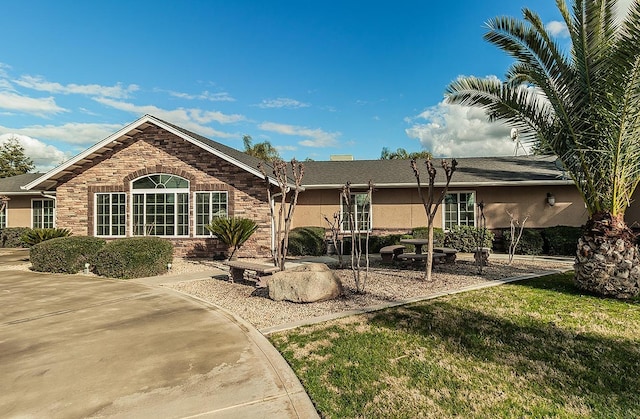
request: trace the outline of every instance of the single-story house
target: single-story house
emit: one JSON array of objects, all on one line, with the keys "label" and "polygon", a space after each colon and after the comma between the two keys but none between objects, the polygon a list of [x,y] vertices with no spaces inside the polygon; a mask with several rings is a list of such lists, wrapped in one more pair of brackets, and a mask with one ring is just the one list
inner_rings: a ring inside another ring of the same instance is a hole
[{"label": "single-story house", "polygon": [[[210,256],[225,250],[204,226],[217,216],[240,216],[250,218],[257,222],[259,229],[241,249],[239,256],[269,256],[273,243],[273,231],[265,179],[259,169],[259,159],[147,114],[45,174],[26,174],[0,180],[0,194],[10,199],[0,215],[0,227],[57,227],[70,229],[73,234],[112,238],[149,235],[171,239],[179,256]],[[436,217],[436,226],[475,225],[479,217],[479,203],[483,202],[487,228],[493,229],[508,228],[510,219],[507,211],[522,219],[528,215],[526,227],[542,227],[560,225],[581,226],[587,219],[586,209],[574,185],[557,166],[554,158],[539,156],[460,158],[447,195]],[[292,226],[328,226],[323,217],[332,218],[334,213],[343,211],[340,194],[345,183],[350,182],[358,226],[375,234],[410,231],[413,227],[426,226],[425,211],[419,197],[413,172],[407,160],[304,161],[304,175]],[[363,198],[370,180],[375,186],[370,203]],[[628,221],[634,223],[640,220],[640,211],[630,208]],[[419,162],[423,186],[428,184],[425,165]],[[437,188],[444,184],[443,170],[438,168]],[[273,192],[279,192],[276,180],[268,179]]]}]

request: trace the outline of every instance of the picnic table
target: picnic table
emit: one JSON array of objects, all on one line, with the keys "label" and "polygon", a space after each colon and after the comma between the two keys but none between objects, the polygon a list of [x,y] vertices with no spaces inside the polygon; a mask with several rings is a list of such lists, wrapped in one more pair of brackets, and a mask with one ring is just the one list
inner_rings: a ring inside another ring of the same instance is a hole
[{"label": "picnic table", "polygon": [[422,254],[422,246],[427,245],[428,245],[429,241],[428,239],[416,238],[413,238],[409,239],[402,239],[401,238],[400,243],[415,245],[415,254]]}]

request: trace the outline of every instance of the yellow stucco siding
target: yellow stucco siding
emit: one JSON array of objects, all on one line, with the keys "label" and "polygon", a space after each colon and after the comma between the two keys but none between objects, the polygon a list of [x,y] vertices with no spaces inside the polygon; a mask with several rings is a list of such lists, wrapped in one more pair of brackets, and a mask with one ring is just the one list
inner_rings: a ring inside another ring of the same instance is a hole
[{"label": "yellow stucco siding", "polygon": [[15,195],[10,197],[11,198],[7,205],[7,227],[31,227],[31,200],[35,198],[42,199],[40,195],[29,196],[21,195]]}]

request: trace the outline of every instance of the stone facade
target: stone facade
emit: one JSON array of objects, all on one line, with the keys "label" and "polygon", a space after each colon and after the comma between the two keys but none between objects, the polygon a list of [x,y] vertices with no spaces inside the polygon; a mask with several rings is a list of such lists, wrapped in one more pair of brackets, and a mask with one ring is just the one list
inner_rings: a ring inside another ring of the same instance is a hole
[{"label": "stone facade", "polygon": [[248,172],[152,124],[144,130],[125,140],[113,144],[112,150],[85,162],[82,166],[70,167],[70,172],[61,178],[57,188],[57,206],[56,210],[57,226],[70,229],[74,235],[94,235],[94,212],[95,192],[127,192],[127,237],[132,234],[131,182],[140,177],[153,174],[171,174],[180,176],[189,180],[189,237],[169,237],[175,247],[175,256],[211,257],[227,250],[219,241],[213,238],[195,237],[194,193],[198,191],[228,191],[228,215],[250,218],[260,226],[251,238],[239,251],[239,257],[269,257],[271,245],[271,225],[267,197],[263,180]]}]

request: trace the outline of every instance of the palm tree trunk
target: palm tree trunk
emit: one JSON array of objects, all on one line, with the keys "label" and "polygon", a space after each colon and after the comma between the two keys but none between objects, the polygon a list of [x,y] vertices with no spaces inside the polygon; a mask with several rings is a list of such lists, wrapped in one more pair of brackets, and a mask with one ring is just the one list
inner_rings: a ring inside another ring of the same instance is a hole
[{"label": "palm tree trunk", "polygon": [[615,217],[606,212],[594,214],[588,221],[584,229],[583,236],[579,239],[574,267],[575,271],[574,279],[577,286],[584,290],[606,296],[617,298],[630,298],[638,295],[640,288],[640,262],[636,240],[636,236],[626,224],[622,216]]}]

